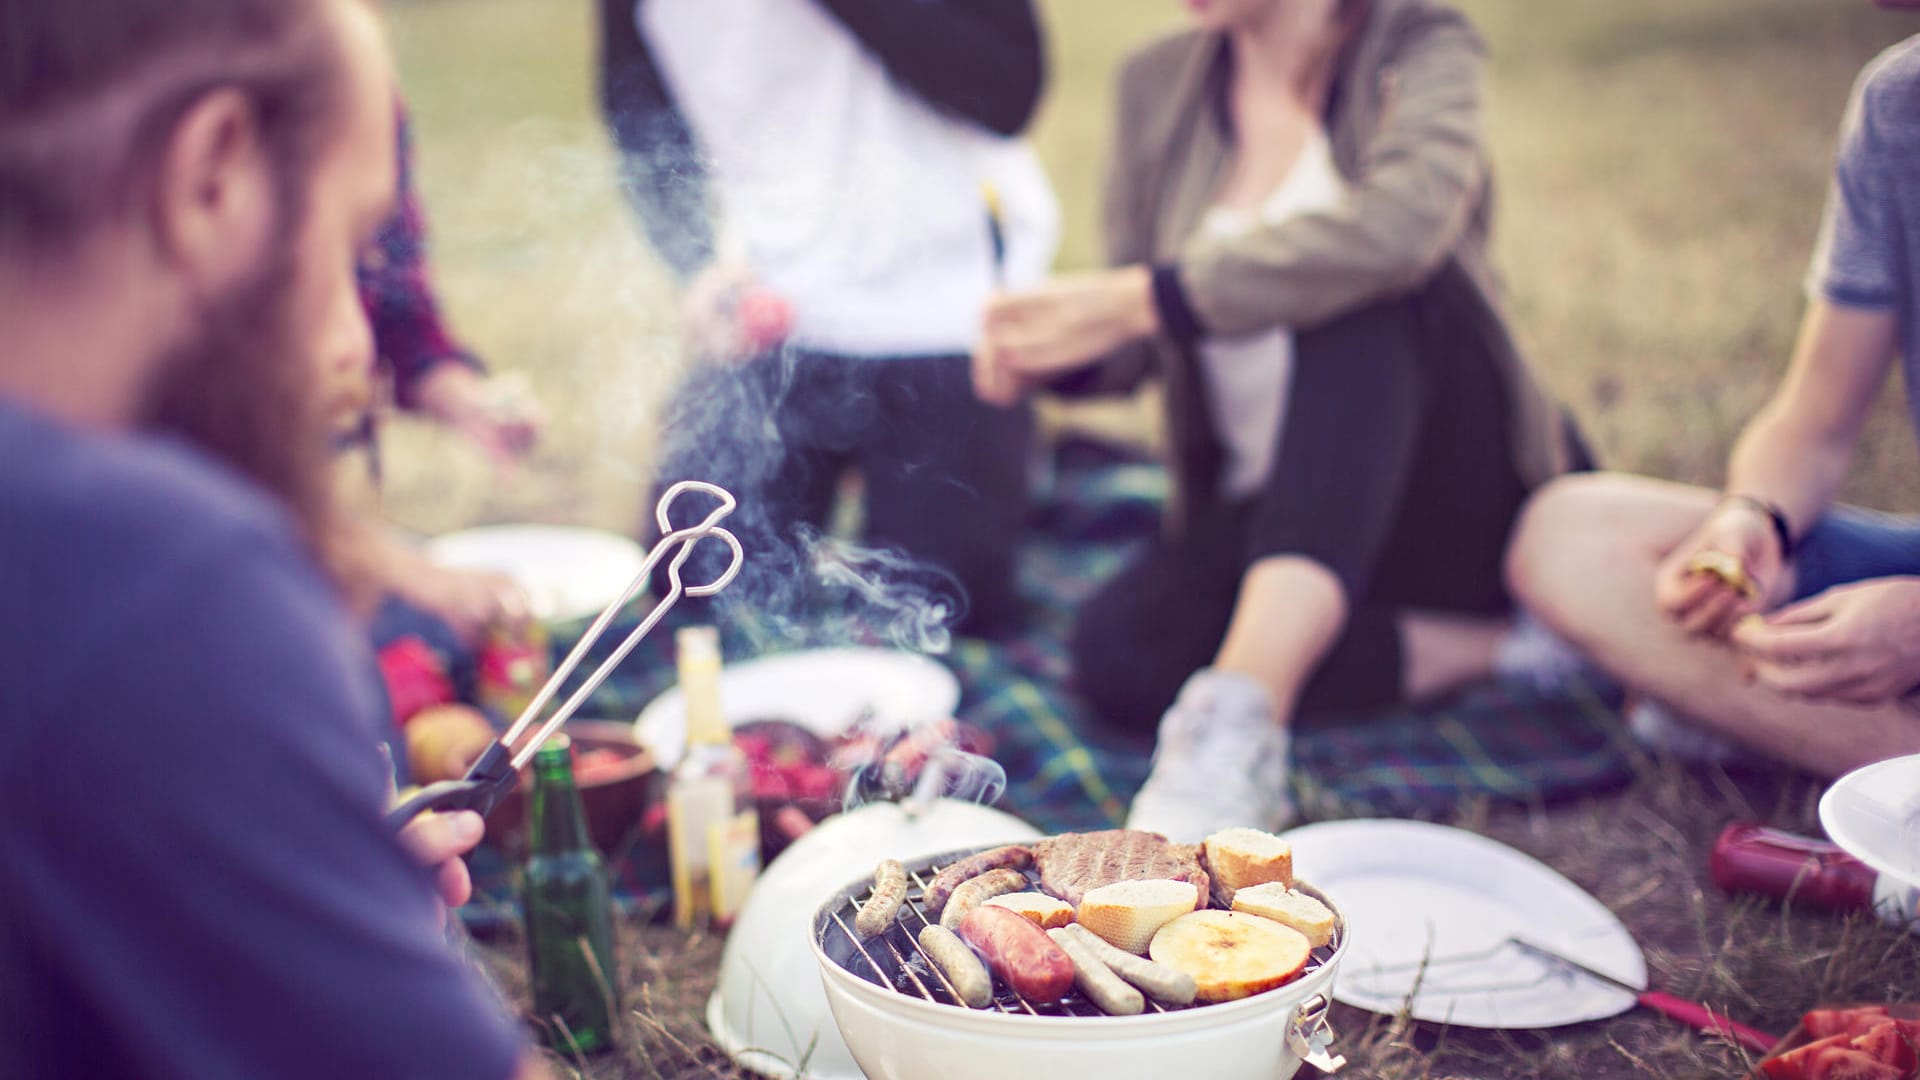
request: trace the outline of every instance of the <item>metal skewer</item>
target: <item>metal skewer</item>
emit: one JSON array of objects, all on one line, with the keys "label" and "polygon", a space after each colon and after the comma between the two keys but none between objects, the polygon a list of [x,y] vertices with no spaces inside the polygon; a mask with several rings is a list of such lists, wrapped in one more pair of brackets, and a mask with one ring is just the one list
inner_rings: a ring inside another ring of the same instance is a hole
[{"label": "metal skewer", "polygon": [[[541,745],[565,724],[681,598],[711,596],[726,587],[744,566],[744,551],[737,537],[719,525],[738,505],[734,495],[717,485],[691,480],[672,484],[657,503],[655,517],[662,534],[625,590],[601,613],[511,726],[472,764],[464,778],[426,786],[387,813],[385,820],[390,829],[398,830],[421,813],[431,810],[472,809],[484,815],[517,784],[517,771],[531,760]],[[657,566],[672,552],[666,571],[670,587],[640,624],[517,750],[513,748],[558,693],[584,657],[625,607],[646,588]],[[711,582],[689,586],[683,583],[680,570],[700,540],[716,537],[730,549],[731,557],[725,570]],[[720,502],[699,524],[676,530],[671,525],[670,510],[677,497],[689,491],[710,495]]]}]

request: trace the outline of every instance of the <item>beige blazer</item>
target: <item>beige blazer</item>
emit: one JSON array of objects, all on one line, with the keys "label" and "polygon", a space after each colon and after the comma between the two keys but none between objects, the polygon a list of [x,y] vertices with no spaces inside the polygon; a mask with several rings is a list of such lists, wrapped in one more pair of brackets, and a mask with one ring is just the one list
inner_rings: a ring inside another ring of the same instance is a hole
[{"label": "beige blazer", "polygon": [[[1108,182],[1104,226],[1108,258],[1113,265],[1173,263],[1199,321],[1210,333],[1237,334],[1273,327],[1308,328],[1371,303],[1427,287],[1429,332],[1475,335],[1490,353],[1510,388],[1516,466],[1530,487],[1566,470],[1572,447],[1568,418],[1534,380],[1501,316],[1485,249],[1492,191],[1482,136],[1484,44],[1463,16],[1435,0],[1375,0],[1370,18],[1338,62],[1329,133],[1335,162],[1351,188],[1341,207],[1259,227],[1232,239],[1204,237],[1196,227],[1220,186],[1233,148],[1222,105],[1228,60],[1222,36],[1192,31],[1153,43],[1130,57],[1119,76],[1116,139]],[[1161,337],[1125,351],[1103,365],[1097,388],[1124,391],[1154,372],[1164,376],[1175,489],[1168,525],[1177,532],[1189,507],[1216,498],[1219,464],[1193,352]]]}]

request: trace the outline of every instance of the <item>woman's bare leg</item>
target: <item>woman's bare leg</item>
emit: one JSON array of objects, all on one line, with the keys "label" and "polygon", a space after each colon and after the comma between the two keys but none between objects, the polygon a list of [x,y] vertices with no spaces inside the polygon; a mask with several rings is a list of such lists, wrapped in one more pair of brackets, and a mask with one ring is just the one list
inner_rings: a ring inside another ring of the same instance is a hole
[{"label": "woman's bare leg", "polygon": [[1259,559],[1245,573],[1231,622],[1213,664],[1214,669],[1250,676],[1265,686],[1275,699],[1277,723],[1286,724],[1308,679],[1344,628],[1348,601],[1338,579],[1320,563],[1293,555]]},{"label": "woman's bare leg", "polygon": [[1712,491],[1615,473],[1564,478],[1544,490],[1525,510],[1509,556],[1509,578],[1516,595],[1543,621],[1620,678],[1712,731],[1768,756],[1821,775],[1833,776],[1869,762],[1920,750],[1920,713],[1901,701],[1861,708],[1796,699],[1748,683],[1735,652],[1722,642],[1685,634],[1653,605],[1653,579],[1658,564],[1705,516],[1718,496]]}]

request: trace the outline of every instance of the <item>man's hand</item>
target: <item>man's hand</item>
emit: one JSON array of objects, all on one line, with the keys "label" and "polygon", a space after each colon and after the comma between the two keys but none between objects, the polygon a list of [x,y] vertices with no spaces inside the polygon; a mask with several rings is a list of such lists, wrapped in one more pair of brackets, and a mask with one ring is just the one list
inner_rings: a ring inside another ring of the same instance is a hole
[{"label": "man's hand", "polygon": [[498,465],[507,466],[523,460],[535,445],[545,424],[545,415],[525,378],[516,374],[488,377],[460,363],[443,363],[422,377],[417,393],[423,411],[458,431],[485,451]]},{"label": "man's hand", "polygon": [[[1718,504],[1701,525],[1662,561],[1655,578],[1655,604],[1689,633],[1724,638],[1738,620],[1763,610],[1784,586],[1784,565],[1778,537],[1769,516],[1745,500],[1730,499]],[[1743,592],[1734,581],[1699,568],[1703,556],[1710,560],[1729,556],[1745,575],[1752,592]]]},{"label": "man's hand", "polygon": [[1733,632],[1734,645],[1749,659],[1757,682],[1785,693],[1857,704],[1876,704],[1898,698],[1920,686],[1920,577],[1880,578],[1841,586],[1766,616],[1742,621]]},{"label": "man's hand", "polygon": [[474,645],[496,628],[517,634],[531,617],[529,601],[522,589],[511,578],[496,572],[441,567],[420,556],[384,583],[402,598],[446,623],[463,641]]},{"label": "man's hand", "polygon": [[425,866],[436,869],[436,879],[441,899],[450,908],[462,907],[472,896],[472,882],[466,866],[460,857],[475,847],[484,836],[484,821],[480,815],[470,810],[423,814],[401,830],[400,840],[410,853]]},{"label": "man's hand", "polygon": [[973,368],[977,395],[990,403],[1007,404],[1041,384],[1096,361],[1117,348],[1156,332],[1159,318],[1154,305],[1150,271],[1142,265],[1123,268],[1058,276],[1028,292],[997,295],[989,301],[984,315],[982,338],[976,349]]}]

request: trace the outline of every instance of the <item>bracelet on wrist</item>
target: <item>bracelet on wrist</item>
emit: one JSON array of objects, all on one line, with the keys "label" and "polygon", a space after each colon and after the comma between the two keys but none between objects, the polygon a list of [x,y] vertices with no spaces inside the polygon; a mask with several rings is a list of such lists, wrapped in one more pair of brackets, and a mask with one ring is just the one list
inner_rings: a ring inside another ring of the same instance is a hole
[{"label": "bracelet on wrist", "polygon": [[1794,554],[1796,543],[1791,526],[1785,513],[1778,504],[1754,495],[1739,493],[1729,493],[1722,498],[1722,503],[1733,503],[1745,506],[1767,517],[1770,522],[1779,545],[1782,562],[1790,560]]}]

